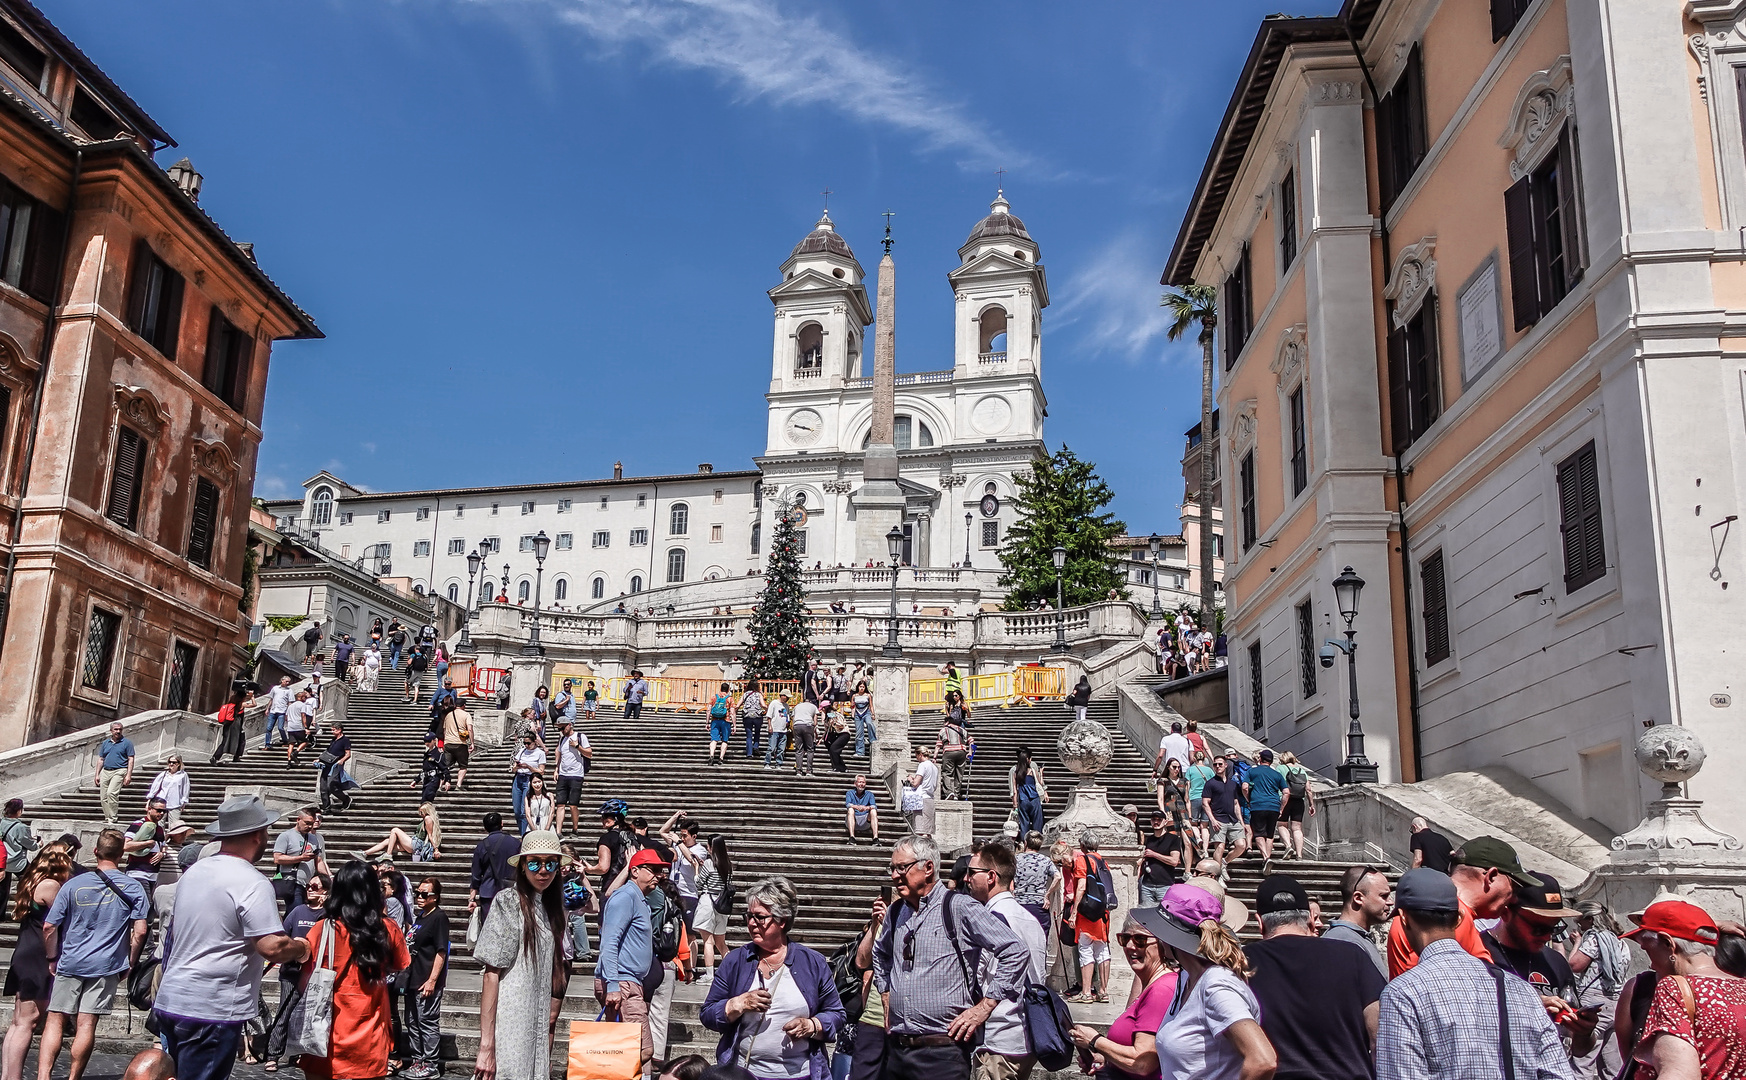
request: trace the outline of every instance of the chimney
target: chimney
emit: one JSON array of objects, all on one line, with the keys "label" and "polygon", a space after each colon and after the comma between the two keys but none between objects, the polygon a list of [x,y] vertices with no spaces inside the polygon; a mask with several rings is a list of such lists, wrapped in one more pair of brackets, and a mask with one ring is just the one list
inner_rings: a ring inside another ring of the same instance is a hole
[{"label": "chimney", "polygon": [[254,242],[237,241],[236,246],[242,253],[246,257],[252,262],[257,262],[254,250]]},{"label": "chimney", "polygon": [[700,463],[698,467],[698,472],[701,474],[709,474],[713,472],[713,465],[710,463]]},{"label": "chimney", "polygon": [[621,480],[623,477],[623,466],[622,461],[615,461],[613,477],[616,480]]},{"label": "chimney", "polygon": [[192,201],[198,203],[203,177],[195,171],[189,158],[185,157],[166,170],[169,177]]}]

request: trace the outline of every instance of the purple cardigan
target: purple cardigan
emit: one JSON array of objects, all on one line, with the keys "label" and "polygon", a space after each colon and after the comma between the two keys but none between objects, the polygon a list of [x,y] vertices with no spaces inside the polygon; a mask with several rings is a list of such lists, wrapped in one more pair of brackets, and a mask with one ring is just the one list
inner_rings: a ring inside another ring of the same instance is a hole
[{"label": "purple cardigan", "polygon": [[[836,1041],[847,1019],[828,961],[817,951],[790,941],[785,964],[813,1017],[822,1023],[823,1034],[810,1042],[810,1080],[829,1080],[830,1070],[826,1047]],[[756,974],[758,955],[750,944],[732,950],[721,962],[701,1011],[702,1023],[710,1029],[722,1033],[717,1050],[718,1064],[732,1061],[739,1022],[728,1020],[725,1015],[726,1000],[746,992],[751,986]]]}]

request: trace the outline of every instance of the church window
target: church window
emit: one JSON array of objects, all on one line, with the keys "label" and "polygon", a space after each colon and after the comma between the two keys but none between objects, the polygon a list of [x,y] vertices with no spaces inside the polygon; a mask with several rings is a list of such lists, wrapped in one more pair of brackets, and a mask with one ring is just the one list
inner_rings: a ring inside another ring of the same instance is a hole
[{"label": "church window", "polygon": [[597,600],[604,598],[605,584],[605,579],[597,577],[592,580],[590,590],[591,598]]},{"label": "church window", "polygon": [[670,522],[669,535],[678,536],[688,535],[688,505],[684,503],[674,503],[670,509]]},{"label": "church window", "polygon": [[563,601],[567,599],[567,580],[563,578],[558,578],[554,585],[554,600],[559,601]]},{"label": "church window", "polygon": [[518,600],[525,602],[530,599],[531,591],[531,582],[527,580],[522,580],[518,586]]},{"label": "church window", "polygon": [[[935,445],[933,432],[924,421],[907,415],[898,415],[893,418],[893,445],[895,449],[904,450]],[[863,439],[862,449],[867,448],[871,442],[871,432]]]},{"label": "church window", "polygon": [[816,373],[822,370],[823,338],[822,328],[816,323],[809,323],[800,328],[796,336],[796,372]]},{"label": "church window", "polygon": [[610,547],[610,532],[606,530],[598,530],[593,532],[591,539],[591,547],[597,549]]},{"label": "church window", "polygon": [[999,522],[995,520],[981,522],[981,547],[986,548],[994,548],[999,546]]},{"label": "church window", "polygon": [[558,550],[571,550],[573,547],[573,533],[567,532],[561,532],[556,535],[556,546]]},{"label": "church window", "polygon": [[839,279],[845,279],[846,277],[845,271],[841,268],[835,268],[832,272],[835,277]]},{"label": "church window", "polygon": [[985,495],[998,495],[997,484],[991,481],[985,484]]},{"label": "church window", "polygon": [[647,546],[649,542],[649,530],[640,528],[630,530],[628,542],[629,546],[635,547],[640,546]]},{"label": "church window", "polygon": [[912,418],[906,415],[894,417],[894,444],[897,449],[902,450],[910,449],[912,445]]},{"label": "church window", "polygon": [[802,529],[794,532],[795,555],[803,556],[807,554],[807,530]]},{"label": "church window", "polygon": [[1008,318],[1004,308],[995,306],[984,310],[979,319],[980,333],[979,359],[984,362],[998,362],[1006,360]]},{"label": "church window", "polygon": [[669,551],[667,555],[667,583],[682,583],[685,579],[685,570],[686,554],[684,550],[675,548]]},{"label": "church window", "polygon": [[325,485],[316,489],[313,495],[311,503],[311,524],[315,526],[325,526],[331,523],[334,502],[333,490]]},{"label": "church window", "polygon": [[751,533],[750,555],[759,555],[761,552],[761,521],[753,523]]}]

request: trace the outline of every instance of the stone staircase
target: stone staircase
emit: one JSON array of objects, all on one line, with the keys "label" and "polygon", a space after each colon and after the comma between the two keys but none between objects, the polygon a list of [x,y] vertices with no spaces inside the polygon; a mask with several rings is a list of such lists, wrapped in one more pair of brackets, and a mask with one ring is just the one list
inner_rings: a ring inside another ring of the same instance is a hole
[{"label": "stone staircase", "polygon": [[[818,776],[800,777],[731,755],[726,767],[706,763],[708,718],[698,713],[647,712],[635,721],[604,713],[586,729],[595,751],[583,798],[590,822],[574,840],[591,853],[598,833],[592,811],[608,797],[627,799],[634,814],[657,826],[676,810],[685,810],[708,831],[727,835],[741,889],[765,875],[784,874],[794,881],[802,898],[795,938],[827,953],[860,930],[885,878],[889,847],[844,842],[842,797],[851,777],[831,774],[822,747],[817,755]],[[404,704],[404,675],[384,669],[376,692],[351,694],[346,727],[356,751],[391,762],[391,771],[359,790],[350,809],[324,814],[322,830],[333,865],[383,837],[391,825],[411,831],[420,795],[413,787],[434,679],[427,677],[418,702]],[[479,968],[464,943],[471,850],[484,836],[481,818],[494,810],[514,826],[508,780],[510,751],[505,745],[474,753],[465,790],[443,793],[436,799],[444,829],[441,861],[400,866],[414,881],[428,874],[440,880],[455,936],[443,1021],[446,1050],[469,1062],[476,1048]],[[1005,778],[1018,745],[1027,743],[1049,772],[1052,816],[1065,807],[1074,777],[1059,766],[1053,747],[1072,711],[1059,703],[980,710],[973,723],[979,748],[968,779],[977,837],[999,836],[1010,807]],[[200,828],[211,820],[227,786],[253,785],[304,790],[314,802],[316,769],[308,764],[286,767],[282,749],[267,751],[255,742],[240,762],[208,765],[202,755],[190,755],[191,797],[184,819]],[[1113,702],[1095,702],[1090,713],[1115,732],[1116,753],[1103,776],[1113,806],[1133,801],[1145,813],[1154,802],[1146,787],[1150,755],[1120,736]],[[669,1057],[691,1052],[711,1054],[717,1037],[697,1020],[706,987],[686,984],[675,993],[669,1029]],[[94,790],[84,788],[27,808],[28,818],[97,821],[102,814]],[[1342,864],[1275,863],[1295,874],[1333,911]],[[104,1050],[136,1050],[146,1039],[121,1009],[98,1028]],[[562,1014],[566,1020],[595,1017],[590,966],[578,969]],[[1257,859],[1233,871],[1233,889],[1250,900],[1260,871]],[[150,775],[142,769],[123,801],[123,818],[136,816]],[[883,835],[901,836],[901,818],[880,794]],[[18,925],[0,920],[0,962],[9,962]],[[932,716],[912,719],[912,743],[933,737]],[[270,973],[264,986],[269,1009],[276,1004],[277,981]],[[563,1062],[568,1024],[561,1023],[554,1060]],[[744,942],[743,925],[730,922],[729,947]],[[867,761],[849,756],[850,776]]]}]

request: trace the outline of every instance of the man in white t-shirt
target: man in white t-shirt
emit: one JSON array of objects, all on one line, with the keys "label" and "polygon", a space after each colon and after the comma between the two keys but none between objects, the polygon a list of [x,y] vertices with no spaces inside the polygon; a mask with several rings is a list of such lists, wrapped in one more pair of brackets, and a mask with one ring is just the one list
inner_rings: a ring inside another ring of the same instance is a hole
[{"label": "man in white t-shirt", "polygon": [[152,1008],[179,1080],[228,1080],[235,1062],[244,1023],[255,1017],[264,963],[302,963],[311,959],[308,944],[285,933],[270,883],[253,865],[267,848],[269,828],[275,818],[259,796],[247,795],[225,800],[207,832],[219,840],[219,850],[195,863],[179,882],[173,921],[175,933]]},{"label": "man in white t-shirt", "polygon": [[555,823],[557,831],[562,834],[564,827],[566,808],[568,808],[576,831],[582,831],[581,788],[592,757],[592,748],[587,735],[576,728],[574,718],[566,716],[559,720],[560,738],[558,749],[558,768],[554,799],[556,807]]},{"label": "man in white t-shirt", "polygon": [[267,711],[268,711],[265,735],[264,748],[271,748],[274,729],[279,728],[282,732],[286,713],[295,696],[291,688],[291,677],[287,675],[282,677],[279,683],[271,688],[268,694]]},{"label": "man in white t-shirt", "polygon": [[1190,763],[1191,745],[1184,734],[1181,722],[1173,722],[1170,731],[1162,738],[1154,764],[1154,773],[1162,777],[1167,770],[1168,762],[1173,759],[1180,761],[1185,773]]},{"label": "man in white t-shirt", "polygon": [[[1016,856],[1005,844],[988,843],[971,858],[965,882],[969,893],[1007,924],[1024,945],[1026,960],[1023,979],[1028,983],[1042,983],[1046,965],[1047,940],[1041,923],[1019,902],[1010,888],[1016,873]],[[1027,1047],[1023,998],[996,1003],[983,1027],[983,1043],[974,1052],[976,1077],[1021,1077],[1027,1075],[1035,1063]],[[980,983],[988,986],[994,981],[998,960],[991,952],[983,951]]]},{"label": "man in white t-shirt", "polygon": [[939,781],[939,770],[932,760],[933,752],[932,747],[920,746],[916,748],[917,761],[916,770],[908,779],[902,795],[901,808],[910,825],[911,832],[917,835],[932,836],[934,825],[934,813]]}]

